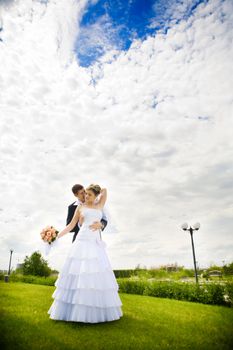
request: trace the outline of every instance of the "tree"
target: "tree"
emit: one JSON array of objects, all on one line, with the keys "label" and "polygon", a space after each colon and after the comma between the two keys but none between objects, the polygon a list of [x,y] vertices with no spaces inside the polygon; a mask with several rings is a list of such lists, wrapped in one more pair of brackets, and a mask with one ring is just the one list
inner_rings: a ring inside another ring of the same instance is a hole
[{"label": "tree", "polygon": [[48,265],[47,261],[42,258],[41,254],[37,251],[33,253],[32,254],[30,257],[26,256],[25,260],[24,258],[23,269],[23,274],[26,275],[44,276],[46,277],[50,275],[51,271],[50,267]]},{"label": "tree", "polygon": [[224,265],[223,267],[223,271],[224,275],[233,275],[233,262],[227,265]]}]

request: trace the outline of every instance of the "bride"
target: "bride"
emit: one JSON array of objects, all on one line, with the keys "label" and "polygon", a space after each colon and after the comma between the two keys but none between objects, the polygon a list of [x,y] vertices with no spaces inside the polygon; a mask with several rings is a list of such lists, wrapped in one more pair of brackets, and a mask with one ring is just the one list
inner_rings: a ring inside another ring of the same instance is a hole
[{"label": "bride", "polygon": [[[101,240],[100,231],[93,231],[88,227],[95,221],[100,221],[102,217],[102,210],[107,198],[107,193],[106,189],[101,189],[99,185],[92,184],[86,190],[85,199],[85,203],[77,208],[70,224],[57,235],[59,239],[64,235],[71,231],[74,226],[79,222],[81,226],[78,236],[72,245],[61,271],[55,284],[56,289],[52,296],[54,300],[48,312],[51,319],[78,322],[95,323],[111,321],[119,319],[123,314],[121,308],[122,304],[118,294],[118,285],[105,250],[105,243]],[[98,202],[95,201],[98,196]]]}]

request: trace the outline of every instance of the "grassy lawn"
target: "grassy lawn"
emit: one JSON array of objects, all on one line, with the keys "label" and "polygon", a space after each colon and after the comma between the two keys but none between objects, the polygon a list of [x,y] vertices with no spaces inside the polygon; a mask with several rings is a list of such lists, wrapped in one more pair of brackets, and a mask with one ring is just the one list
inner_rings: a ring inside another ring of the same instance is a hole
[{"label": "grassy lawn", "polygon": [[52,302],[51,296],[55,287],[17,283],[6,283],[0,282],[0,341],[1,349],[33,349],[54,350],[79,349],[92,350],[133,349],[137,350],[164,349],[220,350],[233,348],[233,309],[220,306],[213,306],[187,302],[143,296],[126,294],[120,294],[123,305],[123,317],[119,320],[111,322],[96,324],[90,324],[55,321],[49,319],[47,312]]}]

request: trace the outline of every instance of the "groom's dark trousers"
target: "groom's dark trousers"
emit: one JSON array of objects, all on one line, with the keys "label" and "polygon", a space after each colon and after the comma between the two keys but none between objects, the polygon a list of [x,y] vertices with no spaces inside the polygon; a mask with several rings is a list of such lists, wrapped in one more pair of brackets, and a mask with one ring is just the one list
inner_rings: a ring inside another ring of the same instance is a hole
[{"label": "groom's dark trousers", "polygon": [[[74,215],[75,211],[77,207],[77,206],[76,202],[73,202],[72,204],[68,206],[68,213],[67,217],[66,224],[67,225],[71,222]],[[80,228],[79,227],[77,223],[76,226],[70,231],[73,232],[74,232],[73,238],[72,240],[72,244],[75,241],[76,237],[78,234]],[[107,224],[107,220],[106,220],[102,218],[101,221],[102,225],[103,223],[103,229],[101,230],[104,230]]]}]

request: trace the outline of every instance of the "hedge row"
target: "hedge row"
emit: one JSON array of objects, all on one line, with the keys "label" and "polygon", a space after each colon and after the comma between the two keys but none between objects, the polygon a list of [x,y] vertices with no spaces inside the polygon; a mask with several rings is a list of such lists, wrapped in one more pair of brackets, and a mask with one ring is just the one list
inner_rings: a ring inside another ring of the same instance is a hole
[{"label": "hedge row", "polygon": [[[9,280],[12,282],[21,282],[35,284],[46,285],[50,286],[54,286],[57,276],[52,277],[41,277],[37,276],[27,275],[16,274],[12,273],[9,277]],[[2,274],[0,274],[0,280],[4,280],[4,275]]]},{"label": "hedge row", "polygon": [[[233,284],[231,281],[224,284],[212,283],[197,285],[195,283],[179,282],[152,281],[142,280],[134,280],[123,278],[118,278],[117,280],[119,287],[119,292],[131,294],[136,294],[156,297],[190,301],[203,303],[204,304],[209,304],[233,306]],[[10,274],[10,281],[15,282],[20,282],[53,286],[54,286],[57,276],[45,277],[40,277],[28,275]],[[0,273],[0,280],[4,280],[4,275]]]},{"label": "hedge row", "polygon": [[136,275],[138,273],[136,273],[137,271],[133,269],[127,269],[123,270],[115,270],[113,271],[115,275],[116,278],[120,278],[129,277]]},{"label": "hedge row", "polygon": [[229,283],[223,284],[211,283],[207,284],[197,285],[193,283],[175,282],[166,282],[156,281],[152,282],[148,281],[137,281],[128,279],[118,279],[117,281],[119,285],[119,291],[123,293],[136,294],[156,297],[190,301],[195,302],[199,302],[204,304],[208,304],[223,305],[233,306],[233,283],[227,282]]}]

